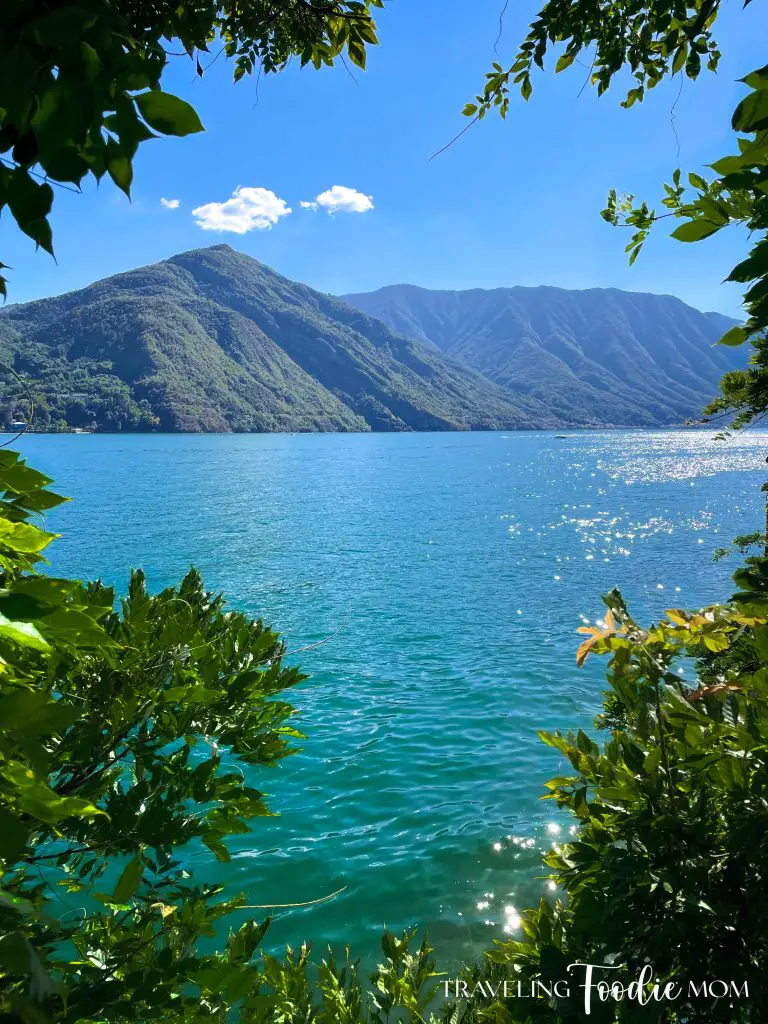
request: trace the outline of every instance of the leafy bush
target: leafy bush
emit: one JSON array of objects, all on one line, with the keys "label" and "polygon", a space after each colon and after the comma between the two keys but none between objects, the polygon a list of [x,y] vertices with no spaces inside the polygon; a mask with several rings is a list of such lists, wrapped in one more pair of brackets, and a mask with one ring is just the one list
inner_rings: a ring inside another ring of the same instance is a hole
[{"label": "leafy bush", "polygon": [[[282,695],[305,676],[283,663],[284,645],[263,623],[225,609],[223,599],[205,591],[199,575],[192,569],[179,586],[150,596],[142,572],[134,572],[118,612],[111,588],[48,576],[40,572],[44,551],[55,537],[29,520],[66,500],[48,489],[49,478],[27,466],[14,452],[2,451],[0,461],[0,1022],[94,1024],[136,1021],[316,1021],[385,1023],[395,1006],[416,1022],[434,993],[429,945],[411,951],[412,935],[383,937],[384,963],[376,973],[373,998],[364,989],[356,963],[328,958],[311,971],[308,945],[281,961],[269,956],[253,959],[271,921],[251,919],[244,895],[224,896],[221,886],[198,884],[183,865],[191,849],[226,862],[228,836],[249,832],[254,819],[270,813],[261,792],[247,783],[245,769],[267,769],[295,750],[290,744],[302,736],[291,724],[294,712]],[[237,920],[225,937],[227,918]]]},{"label": "leafy bush", "polygon": [[[177,856],[182,848],[201,843],[219,860],[227,860],[226,836],[248,831],[250,818],[269,813],[261,793],[247,784],[239,765],[270,766],[292,751],[288,744],[300,735],[289,723],[293,712],[281,694],[304,677],[282,663],[283,646],[276,633],[240,614],[224,610],[223,600],[206,592],[197,573],[190,572],[180,586],[149,596],[141,573],[135,573],[118,613],[111,589],[38,574],[43,551],[54,537],[27,520],[64,500],[46,488],[50,481],[7,451],[0,454],[0,670],[0,934],[0,1010],[20,1020],[184,1020],[215,1016],[252,990],[257,975],[247,962],[269,923],[246,922],[231,935],[224,953],[204,955],[195,948],[199,937],[213,935],[217,922],[243,905],[243,898],[221,899],[220,888],[196,884]],[[89,909],[82,918],[67,902],[68,893]]]},{"label": "leafy bush", "polygon": [[[544,859],[567,898],[542,903],[524,916],[522,941],[501,942],[488,956],[496,967],[485,975],[554,981],[569,978],[568,965],[578,962],[623,967],[624,976],[637,977],[647,962],[653,965],[653,981],[680,985],[677,1001],[642,1007],[609,1003],[593,1005],[591,1017],[598,1022],[620,1020],[716,1022],[765,1020],[768,1002],[762,981],[768,964],[766,875],[768,871],[768,670],[768,595],[765,560],[757,560],[736,576],[745,587],[731,603],[690,614],[672,608],[664,621],[644,630],[631,618],[618,592],[608,594],[605,627],[594,627],[580,654],[609,653],[607,704],[615,729],[602,747],[586,734],[541,734],[543,740],[565,755],[575,773],[548,781],[549,797],[574,814],[579,826],[572,841],[552,849]],[[548,1002],[531,1014],[529,1001],[510,1001],[478,1016],[484,1020],[581,1020],[584,1013],[583,993],[571,984],[570,998]],[[722,978],[750,995],[742,1004],[690,993],[690,983]],[[689,684],[678,670],[704,651],[702,668],[714,681]]]}]

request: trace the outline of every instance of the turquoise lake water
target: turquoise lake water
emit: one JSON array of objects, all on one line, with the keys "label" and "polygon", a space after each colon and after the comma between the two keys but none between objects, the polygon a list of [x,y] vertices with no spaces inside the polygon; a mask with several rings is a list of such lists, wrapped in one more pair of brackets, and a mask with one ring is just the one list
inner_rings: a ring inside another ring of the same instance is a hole
[{"label": "turquoise lake water", "polygon": [[546,432],[514,434],[30,436],[18,447],[74,501],[48,519],[64,536],[51,550],[55,572],[103,579],[123,588],[129,565],[143,565],[153,588],[177,582],[191,562],[202,570],[209,586],[283,631],[291,650],[334,637],[298,659],[312,678],[293,694],[308,737],[302,753],[254,779],[281,817],[256,822],[253,834],[233,841],[234,859],[215,876],[259,904],[310,901],[347,886],[331,903],[277,913],[269,944],[348,942],[366,958],[373,956],[381,927],[426,926],[444,964],[461,962],[517,926],[517,913],[545,891],[540,854],[569,828],[540,800],[544,781],[562,768],[554,751],[538,742],[536,729],[589,727],[602,691],[598,659],[575,668],[576,628],[601,616],[599,594],[619,584],[637,618],[659,616],[667,606],[692,607],[728,596],[731,562],[712,563],[714,549],[762,524],[760,485],[765,475],[768,434],[754,433],[720,444],[701,432],[581,432],[561,440]]}]

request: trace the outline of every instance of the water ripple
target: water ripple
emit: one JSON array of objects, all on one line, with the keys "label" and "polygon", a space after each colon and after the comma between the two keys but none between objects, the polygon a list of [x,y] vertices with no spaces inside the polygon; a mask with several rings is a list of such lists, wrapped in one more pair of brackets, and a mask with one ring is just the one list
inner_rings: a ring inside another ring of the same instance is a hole
[{"label": "water ripple", "polygon": [[312,678],[294,694],[307,736],[302,752],[274,771],[255,774],[279,817],[258,820],[251,835],[236,838],[233,862],[218,867],[216,878],[246,892],[249,903],[303,903],[347,886],[332,902],[280,912],[270,934],[275,943],[346,941],[373,957],[381,928],[425,924],[445,955],[460,960],[502,934],[516,934],[520,911],[550,889],[539,860],[543,850],[566,834],[568,822],[553,820],[539,800],[544,780],[563,769],[557,754],[537,741],[539,728],[589,726],[603,688],[599,662],[575,669],[576,627],[603,614],[599,595],[618,583],[639,618],[660,614],[670,604],[694,606],[727,594],[730,565],[710,560],[715,548],[759,524],[768,433],[748,433],[722,444],[703,432],[583,432],[558,441],[551,434],[25,437],[26,453],[76,501],[49,518],[64,535],[53,568],[124,585],[129,564],[142,564],[153,586],[168,586],[193,563],[236,604],[278,626],[293,649],[315,643],[342,627],[332,641],[300,656]]}]

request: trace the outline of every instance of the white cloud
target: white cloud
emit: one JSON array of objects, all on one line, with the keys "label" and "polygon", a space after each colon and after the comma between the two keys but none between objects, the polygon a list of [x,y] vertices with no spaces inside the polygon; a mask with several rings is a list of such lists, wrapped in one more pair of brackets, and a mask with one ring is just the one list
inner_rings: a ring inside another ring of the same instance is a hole
[{"label": "white cloud", "polygon": [[244,234],[254,229],[269,229],[283,217],[292,212],[284,200],[276,196],[274,192],[263,188],[237,187],[229,199],[219,203],[213,202],[197,207],[192,213],[198,226],[204,230]]},{"label": "white cloud", "polygon": [[162,197],[160,200],[161,205],[165,208],[170,209],[178,209],[180,204],[180,200],[175,198],[169,199]]},{"label": "white cloud", "polygon": [[372,197],[354,189],[339,185],[334,185],[329,189],[319,194],[313,204],[301,204],[310,205],[314,208],[321,207],[327,210],[330,215],[337,212],[364,213],[374,208]]},{"label": "white cloud", "polygon": [[300,206],[305,209],[309,209],[316,210],[318,209],[318,203],[315,201],[301,201]]}]

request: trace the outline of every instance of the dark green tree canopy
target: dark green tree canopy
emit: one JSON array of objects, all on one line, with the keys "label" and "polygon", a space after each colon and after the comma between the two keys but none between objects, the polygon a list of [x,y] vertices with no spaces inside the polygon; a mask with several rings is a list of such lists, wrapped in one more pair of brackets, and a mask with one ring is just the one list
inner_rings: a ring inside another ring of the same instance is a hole
[{"label": "dark green tree canopy", "polygon": [[[94,0],[7,0],[0,15],[0,211],[7,208],[22,230],[40,247],[53,254],[52,230],[48,219],[54,197],[53,184],[76,189],[89,174],[98,180],[107,175],[129,196],[133,177],[133,159],[140,144],[157,135],[181,136],[204,130],[196,113],[188,103],[162,90],[161,79],[170,59],[185,54],[202,76],[208,52],[219,47],[233,60],[235,81],[256,70],[276,73],[293,58],[319,68],[346,54],[353,63],[364,68],[367,45],[377,42],[371,7],[381,6],[383,0],[195,0],[190,3]],[[0,274],[0,293],[5,294],[5,281]]]}]

